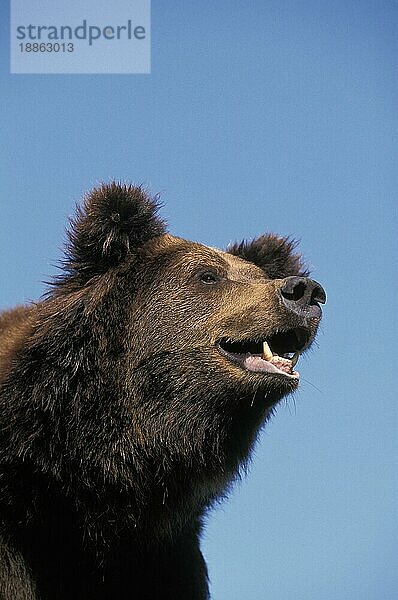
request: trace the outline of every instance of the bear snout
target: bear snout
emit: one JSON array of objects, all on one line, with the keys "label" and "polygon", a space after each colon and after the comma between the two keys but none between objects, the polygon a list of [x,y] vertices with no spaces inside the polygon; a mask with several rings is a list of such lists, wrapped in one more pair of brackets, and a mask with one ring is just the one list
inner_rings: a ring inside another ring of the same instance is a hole
[{"label": "bear snout", "polygon": [[324,304],[326,301],[326,293],[323,287],[317,282],[307,277],[290,276],[284,279],[282,285],[279,289],[279,293],[285,306],[288,310],[301,316],[310,317],[314,317],[321,318],[322,312],[319,303]]}]

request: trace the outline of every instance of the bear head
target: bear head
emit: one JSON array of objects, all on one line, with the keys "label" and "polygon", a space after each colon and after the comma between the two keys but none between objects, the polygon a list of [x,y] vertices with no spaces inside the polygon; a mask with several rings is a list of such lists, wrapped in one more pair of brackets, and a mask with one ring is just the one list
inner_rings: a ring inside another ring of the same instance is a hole
[{"label": "bear head", "polygon": [[45,299],[37,304],[30,318],[31,336],[18,357],[17,377],[8,377],[9,388],[26,400],[22,408],[29,435],[10,432],[10,441],[18,452],[78,495],[77,502],[91,503],[96,524],[106,503],[106,516],[117,514],[118,520],[139,530],[151,528],[158,535],[172,531],[194,516],[199,515],[225,491],[246,463],[259,430],[281,399],[298,388],[297,358],[312,345],[321,317],[320,304],[326,300],[322,287],[309,278],[292,241],[269,233],[253,241],[234,244],[226,252],[170,235],[158,213],[158,203],[141,188],[113,183],[93,190],[85,199],[72,222],[63,270]]}]

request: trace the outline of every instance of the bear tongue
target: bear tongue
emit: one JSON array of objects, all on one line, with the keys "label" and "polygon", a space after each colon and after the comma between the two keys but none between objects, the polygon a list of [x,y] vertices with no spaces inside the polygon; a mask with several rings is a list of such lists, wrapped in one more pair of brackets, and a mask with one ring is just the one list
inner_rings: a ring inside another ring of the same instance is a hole
[{"label": "bear tongue", "polygon": [[244,367],[253,372],[282,372],[292,376],[298,377],[298,373],[293,370],[293,365],[291,360],[275,355],[270,359],[266,361],[261,355],[249,354],[244,358]]},{"label": "bear tongue", "polygon": [[288,373],[292,373],[293,372],[293,368],[292,361],[288,359],[283,358],[277,355],[274,355],[268,362],[275,365],[277,368],[283,371]]}]

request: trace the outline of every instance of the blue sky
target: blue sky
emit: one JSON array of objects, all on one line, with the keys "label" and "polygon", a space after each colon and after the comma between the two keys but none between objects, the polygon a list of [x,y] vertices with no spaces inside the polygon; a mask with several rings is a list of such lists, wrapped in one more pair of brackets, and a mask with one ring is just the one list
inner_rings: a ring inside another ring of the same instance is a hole
[{"label": "blue sky", "polygon": [[217,2],[152,1],[152,74],[148,75],[9,75],[8,13],[4,2],[1,8],[0,130],[1,238],[0,272],[2,281],[1,308],[39,297],[61,254],[64,226],[82,192],[102,180],[119,179],[147,184],[153,192],[160,192],[172,233],[222,248],[232,241],[268,230],[298,237],[315,279],[323,283],[329,295],[317,349],[300,362],[301,391],[284,403],[259,440],[248,478],[235,487],[230,499],[210,515],[202,548],[209,566],[213,600],[253,600],[273,598],[280,600],[392,600],[397,597],[398,414],[396,398],[397,204],[398,9],[396,3],[383,1],[285,2],[221,0]]}]

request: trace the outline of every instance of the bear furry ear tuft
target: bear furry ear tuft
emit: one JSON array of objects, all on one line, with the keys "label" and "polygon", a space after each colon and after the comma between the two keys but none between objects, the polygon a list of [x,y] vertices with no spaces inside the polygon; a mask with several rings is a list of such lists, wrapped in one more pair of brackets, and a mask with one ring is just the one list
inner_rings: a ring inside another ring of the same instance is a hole
[{"label": "bear furry ear tuft", "polygon": [[244,240],[240,243],[235,243],[228,248],[228,252],[254,264],[261,268],[270,279],[282,279],[289,276],[308,276],[309,272],[303,264],[301,255],[293,253],[298,243],[294,240],[280,237],[273,234],[266,234],[250,242]]},{"label": "bear furry ear tuft", "polygon": [[71,219],[71,226],[68,232],[67,257],[64,263],[64,268],[70,273],[90,274],[102,272],[110,266],[120,263],[129,254],[153,238],[164,234],[166,230],[165,223],[156,215],[159,205],[156,200],[148,196],[141,187],[112,182],[94,189],[85,196],[81,207],[77,207],[75,218]]}]

